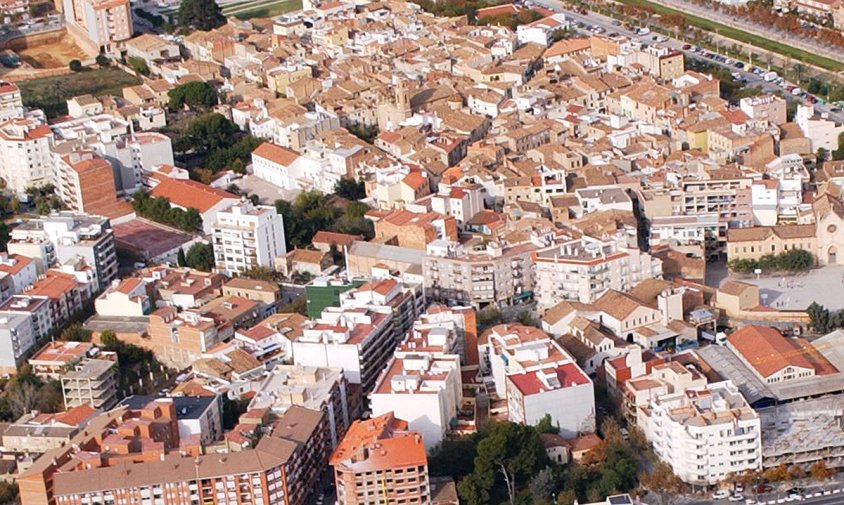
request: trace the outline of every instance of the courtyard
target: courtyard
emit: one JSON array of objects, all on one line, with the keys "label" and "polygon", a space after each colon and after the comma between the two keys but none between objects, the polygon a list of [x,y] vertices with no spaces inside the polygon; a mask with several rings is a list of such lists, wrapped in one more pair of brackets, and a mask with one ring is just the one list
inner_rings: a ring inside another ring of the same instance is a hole
[{"label": "courtyard", "polygon": [[834,265],[810,270],[806,272],[773,276],[739,276],[731,274],[719,280],[718,285],[729,280],[737,280],[753,284],[760,288],[760,302],[764,305],[779,309],[792,310],[805,310],[812,302],[816,302],[831,310],[839,310],[844,309],[844,265]]}]

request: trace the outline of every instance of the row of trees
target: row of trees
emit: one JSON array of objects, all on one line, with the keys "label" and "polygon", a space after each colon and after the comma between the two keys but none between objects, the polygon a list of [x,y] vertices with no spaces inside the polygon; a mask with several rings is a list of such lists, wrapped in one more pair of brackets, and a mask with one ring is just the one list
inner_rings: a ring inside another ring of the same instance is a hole
[{"label": "row of trees", "polygon": [[144,188],[134,193],[132,205],[135,212],[141,216],[179,229],[189,233],[193,233],[201,229],[202,223],[202,217],[196,209],[190,208],[186,210],[175,207],[170,208],[170,203],[168,199],[163,197],[152,197]]},{"label": "row of trees", "polygon": [[777,254],[768,254],[763,256],[759,259],[733,259],[728,262],[729,269],[735,272],[742,273],[754,273],[758,268],[764,272],[775,271],[788,271],[790,272],[807,270],[814,265],[814,257],[810,252],[800,249],[793,249]]}]

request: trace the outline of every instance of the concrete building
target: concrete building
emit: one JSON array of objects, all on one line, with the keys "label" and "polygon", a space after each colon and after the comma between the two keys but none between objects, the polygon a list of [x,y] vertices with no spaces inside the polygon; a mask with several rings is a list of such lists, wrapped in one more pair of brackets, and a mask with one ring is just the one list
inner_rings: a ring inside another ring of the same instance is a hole
[{"label": "concrete building", "polygon": [[17,373],[18,367],[24,362],[24,358],[35,346],[37,337],[32,316],[25,313],[5,311],[0,311],[0,373],[12,375]]},{"label": "concrete building", "polygon": [[61,375],[61,382],[65,408],[69,409],[81,405],[88,404],[97,409],[106,410],[114,406],[118,399],[117,368],[118,364],[114,355],[114,359],[84,359],[77,364],[73,365],[71,370]]},{"label": "concrete building", "polygon": [[151,350],[156,353],[157,358],[164,363],[180,369],[188,367],[210,349],[223,340],[233,332],[230,322],[218,327],[214,319],[200,315],[196,310],[178,312],[174,307],[164,307],[150,313],[147,332],[149,338],[138,338],[136,344]]},{"label": "concrete building", "polygon": [[132,8],[129,0],[63,0],[63,10],[69,33],[78,41],[80,46],[91,54],[104,53],[118,56],[124,42],[133,36],[133,25]]},{"label": "concrete building", "polygon": [[108,161],[91,151],[75,151],[65,155],[55,157],[56,175],[55,183],[58,189],[58,194],[71,211],[114,218],[125,216],[132,213],[132,207],[128,203],[118,201],[112,165]]},{"label": "concrete building", "polygon": [[329,307],[324,309],[320,317],[302,329],[302,334],[293,343],[293,358],[296,365],[323,367],[341,367],[347,380],[352,384],[359,384],[366,395],[373,390],[378,376],[386,365],[394,349],[396,340],[391,308],[386,306],[372,306],[357,308]]},{"label": "concrete building", "polygon": [[217,213],[217,220],[214,226],[214,250],[217,270],[232,275],[259,266],[274,268],[274,258],[283,255],[286,251],[283,220],[274,207],[261,205],[256,206],[247,201],[243,201]]},{"label": "concrete building", "polygon": [[53,142],[53,134],[49,127],[36,118],[20,118],[10,120],[0,123],[0,176],[5,181],[7,189],[20,197],[24,195],[27,188],[33,186],[42,186],[53,182],[53,171],[51,149]]},{"label": "concrete building", "polygon": [[790,250],[799,249],[807,251],[816,257],[817,246],[816,229],[815,224],[796,224],[792,225],[760,226],[745,228],[735,228],[727,230],[727,253],[729,261],[743,259],[757,260],[767,255],[778,255]]},{"label": "concrete building", "polygon": [[147,293],[147,284],[142,278],[130,277],[120,281],[116,280],[102,293],[95,299],[95,309],[98,315],[103,316],[130,317],[138,317],[146,315],[151,311],[151,301]]},{"label": "concrete building", "polygon": [[731,381],[710,384],[702,389],[682,391],[661,396],[651,401],[647,409],[640,409],[640,427],[652,445],[657,456],[670,466],[675,474],[685,482],[697,485],[714,485],[725,480],[729,474],[735,475],[743,472],[760,470],[762,466],[761,427],[759,416],[748,404]]},{"label": "concrete building", "polygon": [[332,448],[336,447],[347,431],[356,406],[352,401],[342,369],[280,364],[274,367],[271,372],[262,377],[249,404],[249,409],[267,409],[280,417],[293,405],[324,412],[330,432],[330,443]]},{"label": "concrete building", "polygon": [[63,264],[81,257],[94,271],[94,290],[99,291],[106,288],[117,273],[117,260],[113,234],[109,220],[98,216],[89,216],[66,211],[62,211],[54,214],[23,222],[14,229],[8,245],[9,252],[32,258],[40,264],[39,272],[55,264]]},{"label": "concrete building", "polygon": [[426,450],[430,449],[442,441],[456,417],[462,395],[462,386],[459,355],[450,352],[456,348],[455,335],[450,333],[444,328],[433,328],[422,331],[413,330],[394,351],[394,357],[380,376],[374,390],[370,395],[371,410],[374,417],[391,412],[407,421],[410,429],[423,435]]},{"label": "concrete building", "polygon": [[67,342],[55,341],[48,343],[43,347],[33,356],[28,361],[33,373],[41,377],[49,378],[58,380],[65,371],[93,354],[94,344],[87,342],[77,342],[73,341]]},{"label": "concrete building", "polygon": [[501,308],[515,305],[529,298],[532,294],[534,286],[534,278],[530,260],[532,254],[538,247],[532,242],[503,246],[496,242],[489,242],[483,250],[466,251],[460,243],[442,240],[436,240],[428,245],[427,253],[424,257],[423,273],[428,296],[435,300],[457,305],[469,305],[476,309],[482,309],[489,306]]},{"label": "concrete building", "polygon": [[826,113],[816,113],[812,104],[802,104],[798,106],[795,117],[795,121],[804,135],[811,141],[811,146],[812,152],[817,152],[818,149],[824,149],[828,152],[832,152],[839,147],[838,140],[840,134],[844,132],[844,126],[830,119]]},{"label": "concrete building", "polygon": [[559,426],[561,436],[571,437],[594,432],[596,420],[593,383],[565,350],[545,332],[537,328],[514,324],[501,324],[493,327],[482,334],[479,342],[480,370],[493,384],[497,397],[507,400],[509,420],[534,425],[547,414],[551,416],[552,424]]},{"label": "concrete building", "polygon": [[11,452],[36,455],[58,448],[68,443],[88,421],[98,413],[94,408],[86,404],[63,412],[52,414],[46,414],[35,411],[26,413],[9,425],[2,434],[2,442],[4,449]]},{"label": "concrete building", "polygon": [[778,126],[787,122],[787,103],[784,98],[774,95],[769,94],[758,96],[742,98],[739,103],[740,110],[746,114],[750,118],[756,121],[767,121],[769,124]]},{"label": "concrete building", "polygon": [[[207,445],[219,440],[223,434],[222,423],[222,403],[219,396],[176,396],[171,399],[175,407],[176,421],[179,438],[183,440],[198,439],[202,445]],[[139,395],[133,395],[120,402],[120,406],[126,406],[134,410],[141,410],[154,401],[154,397]]]},{"label": "concrete building", "polygon": [[10,119],[24,116],[24,111],[22,99],[19,87],[14,83],[0,80],[0,122],[4,122]]},{"label": "concrete building", "polygon": [[[94,418],[64,446],[47,452],[18,478],[22,505],[80,505],[98,502],[152,503],[153,496],[162,505],[179,505],[192,501],[210,500],[219,503],[271,503],[283,505],[303,505],[316,487],[322,470],[328,461],[327,429],[322,412],[292,406],[277,422],[271,433],[263,436],[254,449],[230,452],[203,453],[196,437],[184,439],[179,436],[176,405],[174,399],[156,399],[137,411],[124,405]],[[102,462],[96,466],[83,463],[93,459]],[[235,495],[229,499],[228,491]]]},{"label": "concrete building", "polygon": [[409,430],[407,422],[397,418],[391,412],[368,420],[354,422],[341,443],[334,452],[330,460],[337,488],[337,502],[341,505],[374,505],[386,503],[400,503],[410,505],[425,505],[430,503],[430,488],[425,447],[420,434]]},{"label": "concrete building", "polygon": [[593,302],[610,289],[626,291],[645,279],[662,277],[662,262],[634,246],[629,246],[625,237],[619,237],[608,240],[600,240],[585,235],[581,238],[572,240],[537,251],[533,255],[536,279],[536,299],[540,310],[547,310],[563,300],[575,300],[585,304]]},{"label": "concrete building", "polygon": [[[30,286],[35,283],[38,274],[35,261],[27,257],[20,255],[3,252],[0,255],[0,278],[3,282],[3,286],[0,289],[0,302],[4,301],[13,295],[21,293]],[[5,289],[7,285],[10,289]]]}]

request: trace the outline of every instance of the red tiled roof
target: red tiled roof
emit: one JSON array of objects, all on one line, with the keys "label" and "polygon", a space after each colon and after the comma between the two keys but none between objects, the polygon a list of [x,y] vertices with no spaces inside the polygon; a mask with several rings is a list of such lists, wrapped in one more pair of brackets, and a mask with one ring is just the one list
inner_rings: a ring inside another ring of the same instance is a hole
[{"label": "red tiled roof", "polygon": [[811,369],[818,375],[832,374],[837,372],[834,366],[828,361],[806,340],[798,337],[786,338],[776,329],[762,326],[748,325],[736,331],[728,337],[728,343],[763,377],[768,377],[789,366]]},{"label": "red tiled roof", "polygon": [[165,178],[150,192],[151,196],[167,198],[172,204],[185,208],[193,208],[202,213],[207,211],[225,199],[238,200],[237,196],[222,190],[205,185],[196,181]]},{"label": "red tiled roof", "polygon": [[[543,369],[542,372],[548,372],[555,373],[560,383],[560,389],[586,384],[590,381],[579,369],[574,363],[566,363],[551,370]],[[506,378],[512,382],[521,393],[526,396],[542,393],[548,390],[538,377],[536,371],[523,374],[516,374],[510,375]]]},{"label": "red tiled roof", "polygon": [[295,162],[300,156],[299,154],[291,150],[274,144],[269,142],[265,142],[254,150],[252,154],[265,159],[282,166],[289,166]]}]

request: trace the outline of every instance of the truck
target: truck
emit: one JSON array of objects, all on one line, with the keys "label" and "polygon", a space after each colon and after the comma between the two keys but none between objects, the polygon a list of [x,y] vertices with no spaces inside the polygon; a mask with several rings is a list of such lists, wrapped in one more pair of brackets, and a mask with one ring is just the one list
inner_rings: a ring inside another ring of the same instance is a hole
[{"label": "truck", "polygon": [[715,334],[705,331],[701,331],[701,338],[709,341],[717,345],[725,345],[727,341],[727,335],[723,332],[716,332]]},{"label": "truck", "polygon": [[779,76],[776,72],[771,71],[766,73],[763,76],[764,81],[769,82],[775,81]]}]

